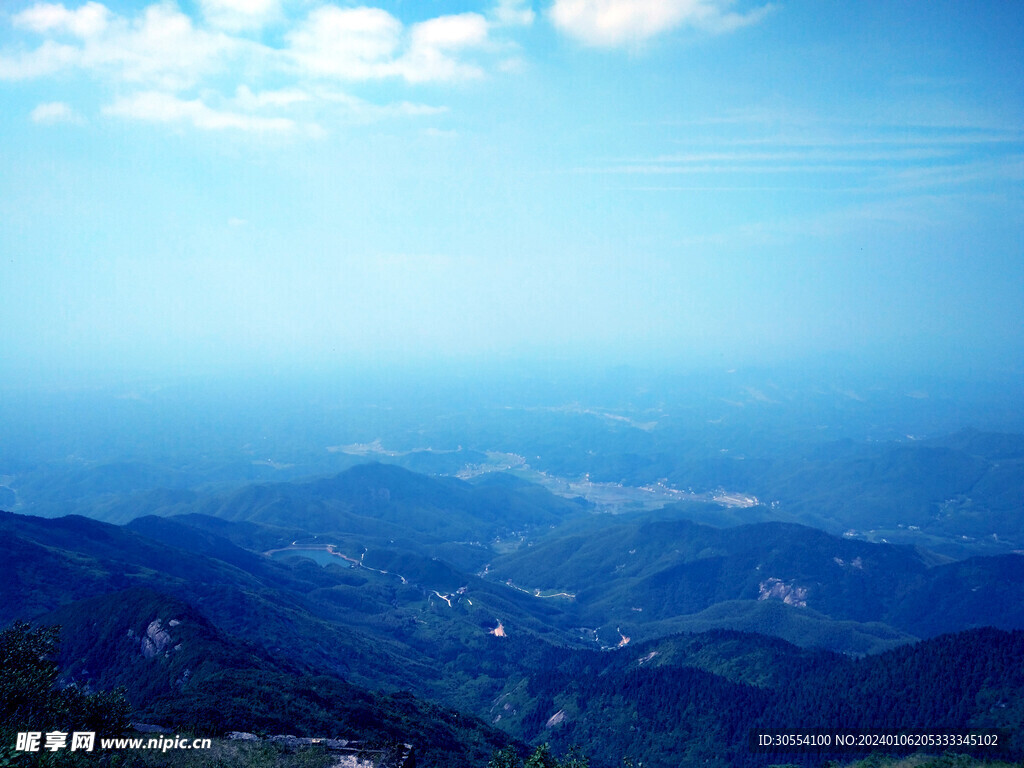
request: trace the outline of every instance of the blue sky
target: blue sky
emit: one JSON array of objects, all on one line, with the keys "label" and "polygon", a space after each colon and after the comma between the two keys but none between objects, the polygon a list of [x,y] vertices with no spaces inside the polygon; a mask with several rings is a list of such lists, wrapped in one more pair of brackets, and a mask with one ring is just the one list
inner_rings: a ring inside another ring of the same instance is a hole
[{"label": "blue sky", "polygon": [[16,0],[0,7],[0,373],[7,382],[102,372],[185,372],[266,366],[328,366],[410,359],[559,358],[616,362],[757,361],[841,354],[878,360],[1020,367],[1024,345],[1024,5],[1012,2],[754,2],[719,0],[547,0],[543,3],[393,2],[370,6],[309,0],[208,0],[39,3]]}]

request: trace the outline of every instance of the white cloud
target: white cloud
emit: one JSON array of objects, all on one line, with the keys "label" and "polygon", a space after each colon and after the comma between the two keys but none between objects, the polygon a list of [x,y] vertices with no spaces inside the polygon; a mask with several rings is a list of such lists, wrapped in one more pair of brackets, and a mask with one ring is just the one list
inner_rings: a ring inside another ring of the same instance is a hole
[{"label": "white cloud", "polygon": [[[485,72],[480,64],[466,58],[476,52],[493,52],[489,37],[490,22],[477,12],[440,16],[408,26],[383,9],[368,7],[344,8],[330,4],[318,6],[283,32],[283,46],[273,47],[238,35],[281,16],[280,0],[198,0],[207,26],[197,23],[170,0],[148,5],[134,16],[120,16],[94,0],[74,10],[57,3],[38,3],[12,17],[14,27],[46,38],[36,48],[0,56],[0,79],[29,79],[69,70],[83,70],[114,83],[128,83],[144,88],[180,92],[203,84],[216,77],[244,73],[248,80],[283,76],[360,81],[399,78],[412,83],[478,78]],[[495,13],[503,18],[524,20],[530,11],[513,2],[504,2]]]},{"label": "white cloud", "polygon": [[[0,80],[25,80],[65,73],[85,74],[105,86],[119,98],[102,110],[104,114],[162,123],[176,123],[206,130],[323,132],[312,123],[328,115],[351,121],[437,114],[445,108],[408,101],[380,105],[336,92],[337,81],[360,82],[391,79],[412,83],[455,81],[483,77],[485,65],[500,70],[504,46],[489,39],[493,24],[528,23],[533,11],[520,0],[500,0],[490,19],[479,13],[444,15],[407,25],[383,9],[322,4],[292,20],[283,15],[282,0],[194,0],[195,13],[191,16],[172,0],[160,0],[123,15],[94,0],[75,8],[52,2],[38,2],[9,18],[18,42],[0,48]],[[281,26],[274,43],[245,36],[271,23]],[[59,119],[43,110],[35,120]]]},{"label": "white cloud", "polygon": [[464,79],[480,77],[484,74],[479,66],[460,61],[455,54],[464,49],[484,47],[488,41],[488,25],[483,16],[474,13],[438,17],[412,26],[410,33],[410,42],[407,52],[396,64],[396,71],[408,81],[415,82]]},{"label": "white cloud", "polygon": [[160,123],[185,123],[204,130],[223,130],[230,129],[251,132],[271,133],[292,132],[298,127],[295,121],[287,118],[256,116],[238,112],[213,109],[200,100],[184,100],[167,93],[147,91],[119,100],[102,110],[107,114]]},{"label": "white cloud", "polygon": [[13,26],[26,28],[38,33],[56,32],[61,33],[68,33],[81,38],[93,37],[103,32],[107,27],[111,18],[111,13],[105,6],[97,2],[89,2],[73,12],[61,4],[39,3],[15,15],[12,19]]},{"label": "white cloud", "polygon": [[733,0],[556,0],[548,12],[556,28],[588,45],[603,47],[638,45],[658,34],[684,26],[688,26],[715,33],[727,32],[757,22],[769,11],[771,6],[766,5],[744,14],[728,11]]},{"label": "white cloud", "polygon": [[398,116],[428,116],[446,113],[448,108],[404,101],[396,103],[381,105],[372,103],[348,94],[328,91],[317,91],[317,98],[342,107],[348,116],[357,120],[369,121]]},{"label": "white cloud", "polygon": [[457,54],[468,49],[487,47],[488,39],[488,23],[484,17],[475,13],[442,16],[412,25],[406,32],[399,19],[380,9],[362,7],[344,9],[333,6],[323,6],[311,12],[305,21],[287,35],[288,51],[301,70],[309,74],[348,80],[364,80],[400,77],[410,82],[443,81],[479,77],[484,73],[479,66],[461,60]]},{"label": "white cloud", "polygon": [[412,47],[428,47],[443,50],[457,50],[461,48],[478,46],[487,41],[487,21],[480,15],[473,12],[439,17],[416,24],[411,28]]},{"label": "white cloud", "polygon": [[390,64],[400,42],[402,23],[386,11],[370,8],[356,8],[344,9],[333,6],[323,6],[312,11],[306,19],[286,36],[291,54],[304,70],[312,74],[332,76],[344,79],[359,80],[378,78],[390,74]]},{"label": "white cloud", "polygon": [[77,114],[70,105],[64,102],[50,102],[37,105],[29,115],[34,123],[49,124],[64,122],[69,122],[74,123],[81,122],[81,118]]},{"label": "white cloud", "polygon": [[504,26],[529,26],[534,22],[536,14],[527,0],[500,0],[492,10],[489,15],[496,24]]},{"label": "white cloud", "polygon": [[459,133],[455,130],[447,129],[427,128],[424,132],[425,135],[435,138],[444,139],[455,139],[459,137]]},{"label": "white cloud", "polygon": [[269,23],[280,19],[281,11],[279,0],[200,0],[200,6],[204,17],[211,26],[234,32],[241,32],[260,29]]},{"label": "white cloud", "polygon": [[151,4],[134,20],[116,16],[98,3],[93,2],[71,12],[62,5],[38,4],[15,16],[12,22],[39,34],[71,34],[78,38],[77,44],[63,44],[47,38],[38,48],[15,57],[0,57],[0,77],[7,79],[24,79],[46,75],[67,69],[80,69],[106,76],[115,80],[175,90],[190,87],[212,73],[224,69],[230,56],[243,52],[243,43],[221,33],[212,33],[198,28],[172,3]]},{"label": "white cloud", "polygon": [[78,64],[81,58],[81,51],[78,47],[47,40],[38,48],[33,51],[11,56],[0,56],[0,80],[15,80],[32,79],[50,75]]},{"label": "white cloud", "polygon": [[312,95],[302,90],[296,88],[258,92],[254,93],[247,85],[241,85],[236,89],[235,103],[240,107],[246,110],[287,107],[292,105],[309,101],[313,99]]},{"label": "white cloud", "polygon": [[229,57],[240,50],[240,44],[222,33],[212,33],[196,28],[189,17],[170,4],[150,5],[144,10],[142,17],[129,24],[120,23],[116,32],[86,48],[85,62],[94,66],[112,66],[118,68],[124,80],[146,84],[158,84],[166,88],[176,89],[192,86],[211,73],[223,70]]}]

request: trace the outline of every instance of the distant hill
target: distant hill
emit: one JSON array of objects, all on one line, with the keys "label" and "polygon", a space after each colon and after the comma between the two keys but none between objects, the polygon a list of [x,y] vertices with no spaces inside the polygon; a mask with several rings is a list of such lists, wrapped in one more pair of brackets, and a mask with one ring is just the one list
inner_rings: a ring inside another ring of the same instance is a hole
[{"label": "distant hill", "polygon": [[274,525],[298,526],[309,532],[340,532],[364,534],[377,537],[417,535],[435,540],[487,539],[506,531],[556,524],[582,511],[580,505],[543,492],[535,487],[497,484],[472,485],[453,478],[431,478],[388,464],[368,464],[355,467],[334,477],[301,483],[281,483],[250,486],[223,498],[202,503],[196,511],[230,520],[243,520]]},{"label": "distant hill", "polygon": [[1013,629],[1024,628],[1024,555],[989,557],[931,566],[913,548],[859,541],[792,524],[764,523],[720,529],[683,520],[646,520],[642,516],[590,531],[578,526],[552,532],[532,547],[493,559],[488,575],[527,588],[572,593],[584,626],[619,626],[643,637],[660,626],[686,627],[684,616],[693,616],[694,626],[705,627],[714,615],[722,626],[752,628],[773,634],[766,624],[737,624],[726,603],[748,617],[751,611],[732,601],[779,601],[807,611],[811,616],[849,622],[886,624],[893,629],[866,629],[866,633],[898,640],[985,625]]}]

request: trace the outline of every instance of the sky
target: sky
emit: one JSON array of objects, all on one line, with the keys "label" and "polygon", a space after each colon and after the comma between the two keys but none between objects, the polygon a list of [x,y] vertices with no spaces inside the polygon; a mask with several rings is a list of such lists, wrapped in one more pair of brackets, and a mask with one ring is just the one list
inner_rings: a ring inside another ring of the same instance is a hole
[{"label": "sky", "polygon": [[902,364],[1022,369],[1024,350],[1024,4],[1013,2],[634,0],[343,3],[318,0],[116,0],[60,3],[7,0],[0,7],[0,371],[4,383],[95,376],[390,364],[400,360],[556,359],[619,362],[756,362],[837,355]]}]

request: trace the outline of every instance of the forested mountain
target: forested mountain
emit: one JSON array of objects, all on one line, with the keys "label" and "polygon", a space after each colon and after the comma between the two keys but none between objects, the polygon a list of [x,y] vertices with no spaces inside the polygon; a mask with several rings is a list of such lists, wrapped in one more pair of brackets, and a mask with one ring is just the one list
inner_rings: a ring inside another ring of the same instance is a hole
[{"label": "forested mountain", "polygon": [[627,624],[643,634],[645,626],[700,612],[725,601],[775,599],[840,620],[884,623],[900,631],[923,637],[963,627],[987,624],[1007,628],[1024,627],[1024,557],[1017,555],[981,558],[930,566],[914,548],[839,538],[805,526],[769,522],[722,529],[681,520],[647,521],[641,518],[616,523],[595,532],[579,527],[562,536],[550,535],[525,552],[515,552],[495,559],[489,569],[494,576],[526,587],[573,593],[584,625]]},{"label": "forested mountain", "polygon": [[505,742],[583,747],[595,768],[616,766],[626,756],[656,767],[685,764],[766,765],[778,759],[746,749],[749,728],[847,724],[851,727],[1009,727],[1021,714],[1023,687],[1018,664],[1024,626],[1024,557],[1012,554],[952,561],[907,547],[839,537],[793,523],[760,523],[720,528],[688,521],[685,505],[611,516],[505,474],[467,482],[421,476],[391,465],[371,464],[320,480],[255,485],[232,492],[197,495],[174,516],[143,516],[122,527],[74,516],[50,519],[3,513],[0,522],[10,556],[0,564],[3,622],[25,619],[62,626],[61,680],[97,691],[123,685],[138,720],[206,733],[243,730],[339,737],[352,730],[383,743],[414,743],[419,765],[480,765]]}]

